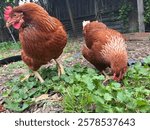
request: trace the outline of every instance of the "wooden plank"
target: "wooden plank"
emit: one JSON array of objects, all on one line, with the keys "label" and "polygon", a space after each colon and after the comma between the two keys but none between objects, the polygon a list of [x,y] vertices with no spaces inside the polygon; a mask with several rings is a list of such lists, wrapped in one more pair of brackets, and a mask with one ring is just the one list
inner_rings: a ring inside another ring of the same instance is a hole
[{"label": "wooden plank", "polygon": [[144,12],[144,7],[143,0],[137,0],[138,16],[138,20],[139,28],[139,32],[145,32],[144,18],[144,14],[143,16]]}]

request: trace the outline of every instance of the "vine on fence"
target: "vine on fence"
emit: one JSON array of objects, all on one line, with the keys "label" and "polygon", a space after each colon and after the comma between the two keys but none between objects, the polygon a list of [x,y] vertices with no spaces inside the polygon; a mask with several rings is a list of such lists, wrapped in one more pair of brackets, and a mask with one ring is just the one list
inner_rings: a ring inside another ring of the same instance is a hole
[{"label": "vine on fence", "polygon": [[150,24],[150,0],[144,0],[144,22],[148,24]]},{"label": "vine on fence", "polygon": [[132,4],[128,2],[125,0],[124,1],[119,10],[119,14],[118,19],[123,21],[124,27],[125,30],[129,30],[128,29],[129,15],[130,13],[133,9]]}]

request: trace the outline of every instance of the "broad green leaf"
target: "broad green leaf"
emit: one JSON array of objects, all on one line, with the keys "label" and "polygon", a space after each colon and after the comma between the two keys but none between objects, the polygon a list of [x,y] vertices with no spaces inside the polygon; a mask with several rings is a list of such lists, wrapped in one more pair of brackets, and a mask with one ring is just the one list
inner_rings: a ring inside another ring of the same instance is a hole
[{"label": "broad green leaf", "polygon": [[129,110],[132,109],[132,111],[136,109],[137,105],[136,100],[135,99],[131,100],[133,101],[127,102],[127,104],[125,104],[126,106]]},{"label": "broad green leaf", "polygon": [[122,107],[117,106],[119,107],[115,107],[116,111],[117,112],[122,113],[126,110],[125,109],[122,105]]},{"label": "broad green leaf", "polygon": [[81,79],[81,75],[79,74],[75,74],[75,79],[78,81],[82,80]]},{"label": "broad green leaf", "polygon": [[82,78],[83,82],[87,85],[87,88],[91,91],[95,88],[95,84],[94,86],[92,79],[89,77],[87,76],[89,75],[83,75]]},{"label": "broad green leaf", "polygon": [[27,87],[30,89],[37,84],[35,83],[37,82],[28,82],[26,86]]},{"label": "broad green leaf", "polygon": [[4,97],[8,97],[11,92],[11,90],[6,90],[8,91],[3,92],[2,96]]},{"label": "broad green leaf", "polygon": [[56,81],[60,80],[59,76],[56,76],[52,77],[53,82],[54,81]]},{"label": "broad green leaf", "polygon": [[136,102],[138,106],[145,106],[149,104],[146,100],[142,99],[137,99]]},{"label": "broad green leaf", "polygon": [[144,62],[147,64],[150,64],[150,56],[146,57],[148,58],[144,58]]},{"label": "broad green leaf", "polygon": [[68,76],[65,76],[64,79],[65,82],[68,83],[70,82],[70,80]]},{"label": "broad green leaf", "polygon": [[16,99],[20,97],[19,93],[14,92],[13,94],[12,92],[12,96],[15,100]]},{"label": "broad green leaf", "polygon": [[21,108],[20,111],[23,111],[29,107],[29,104],[25,103],[24,103]]},{"label": "broad green leaf", "polygon": [[100,80],[101,81],[105,79],[106,78],[102,75],[98,75],[100,76],[93,76],[93,78],[91,79],[96,80]]},{"label": "broad green leaf", "polygon": [[87,71],[87,73],[91,74],[95,74],[95,70],[91,68],[88,68]]},{"label": "broad green leaf", "polygon": [[113,97],[112,96],[111,94],[107,93],[104,94],[104,99],[107,101],[111,101]]},{"label": "broad green leaf", "polygon": [[125,93],[121,91],[122,92],[118,92],[117,95],[117,99],[119,102],[123,102],[127,100],[126,97]]},{"label": "broad green leaf", "polygon": [[119,89],[121,86],[121,84],[116,82],[114,82],[113,81],[112,86],[114,86],[114,88]]},{"label": "broad green leaf", "polygon": [[91,96],[93,97],[93,102],[94,102],[98,105],[100,104],[98,103],[103,104],[105,103],[105,101],[102,97],[95,95]]}]

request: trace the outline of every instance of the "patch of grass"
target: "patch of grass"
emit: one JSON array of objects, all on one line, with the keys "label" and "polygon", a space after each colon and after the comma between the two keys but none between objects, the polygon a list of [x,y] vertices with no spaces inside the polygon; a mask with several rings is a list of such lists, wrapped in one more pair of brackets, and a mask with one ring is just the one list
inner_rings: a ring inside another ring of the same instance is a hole
[{"label": "patch of grass", "polygon": [[10,42],[2,42],[4,43],[0,43],[0,59],[15,55],[20,53],[20,49],[21,47],[20,43],[14,44],[16,43]]},{"label": "patch of grass", "polygon": [[150,63],[150,57],[144,60],[146,61],[146,64],[143,66],[139,63],[129,68],[124,79],[122,83],[118,83],[114,81],[112,81],[106,85],[103,85],[104,75],[99,75],[96,70],[88,67],[82,66],[78,64],[72,67],[65,68],[66,73],[59,78],[57,75],[56,67],[46,69],[42,68],[40,72],[45,81],[43,84],[39,83],[34,77],[30,77],[27,81],[21,82],[20,81],[23,77],[23,75],[7,83],[8,90],[3,93],[3,97],[5,98],[5,102],[4,106],[10,110],[17,112],[22,112],[28,108],[34,103],[34,99],[42,94],[47,93],[51,89],[60,92],[63,96],[62,106],[63,106],[65,112],[123,112],[150,112],[150,68],[147,63]]},{"label": "patch of grass", "polygon": [[[66,74],[60,78],[57,76],[57,72],[56,67],[45,69],[41,69],[40,72],[45,81],[43,84],[42,84],[33,77],[31,77],[27,80],[23,82],[20,80],[26,75],[23,74],[16,78],[6,83],[8,87],[7,91],[4,92],[3,95],[5,102],[4,106],[8,109],[15,112],[22,112],[30,107],[34,103],[34,99],[42,94],[47,93],[51,89],[60,92],[63,96],[62,106],[63,106],[65,112],[150,112],[150,68],[148,65],[150,62],[150,57],[145,59],[145,65],[143,66],[139,63],[129,68],[124,79],[122,83],[119,83],[112,81],[105,86],[103,85],[104,75],[99,75],[96,70],[88,67],[82,66],[78,64],[72,67],[69,66],[65,68]],[[74,40],[69,40],[65,49],[64,50],[65,53],[72,54],[68,59],[65,59],[65,65],[69,63],[75,59],[79,59],[80,54],[74,52],[80,52],[80,44],[79,40],[78,42]],[[11,56],[15,54],[20,51],[20,44],[8,43],[2,43],[0,46],[0,58]],[[21,68],[28,67],[22,62],[18,62],[16,63],[10,64],[5,68],[0,67],[0,73],[5,75],[9,75],[17,68]],[[71,53],[75,53],[74,55]]]},{"label": "patch of grass", "polygon": [[14,70],[18,69],[17,70],[21,68],[27,68],[27,67],[24,62],[20,61],[18,62],[12,63],[7,65],[7,67],[6,65],[4,69],[4,67],[0,67],[0,73],[4,75],[10,75],[10,72],[11,74]]},{"label": "patch of grass", "polygon": [[66,46],[64,50],[64,53],[69,53],[67,52],[71,53],[71,52],[75,53],[80,51],[81,47],[81,42],[78,41],[80,40],[70,39],[69,39]]},{"label": "patch of grass", "polygon": [[4,43],[0,43],[0,49],[1,51],[14,50],[19,50],[21,47],[20,43],[6,42],[2,42]]}]

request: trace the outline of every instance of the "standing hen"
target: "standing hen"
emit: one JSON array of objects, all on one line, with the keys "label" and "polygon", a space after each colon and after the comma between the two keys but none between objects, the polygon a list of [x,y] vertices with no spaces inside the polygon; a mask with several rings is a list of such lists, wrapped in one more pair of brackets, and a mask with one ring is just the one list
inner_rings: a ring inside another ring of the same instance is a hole
[{"label": "standing hen", "polygon": [[57,58],[61,55],[65,46],[67,42],[67,35],[65,31],[61,22],[57,19],[51,16],[40,6],[34,3],[26,3],[26,4],[13,8],[9,6],[5,8],[4,17],[6,21],[6,26],[8,27],[12,25],[14,28],[19,29],[19,37],[21,44],[22,48],[21,55],[22,59],[27,65],[34,73],[37,78],[42,82],[44,82],[44,81],[37,71],[42,65],[47,64],[50,60],[54,59],[56,62],[58,66],[58,73],[59,75],[63,73],[64,73],[64,71],[62,65],[57,62]]},{"label": "standing hen", "polygon": [[86,60],[87,60],[92,64],[101,72],[107,68],[108,67],[110,67],[113,74],[113,79],[117,81],[120,81],[123,77],[127,69],[127,59],[128,59],[125,42],[124,38],[121,33],[120,33],[115,30],[109,28],[104,24],[100,22],[96,21],[91,22],[87,21],[84,21],[83,24],[83,32],[85,40],[86,45],[83,46],[83,48],[82,53]]}]

